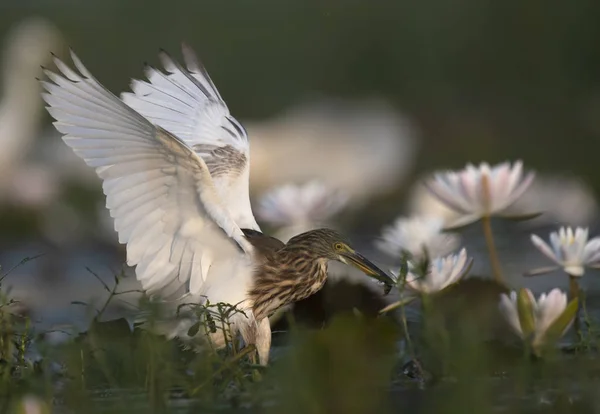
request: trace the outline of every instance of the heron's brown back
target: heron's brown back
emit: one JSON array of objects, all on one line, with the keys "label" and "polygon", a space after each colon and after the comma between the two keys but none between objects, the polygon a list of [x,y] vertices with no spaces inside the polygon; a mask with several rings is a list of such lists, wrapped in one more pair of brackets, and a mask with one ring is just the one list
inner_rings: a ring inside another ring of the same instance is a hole
[{"label": "heron's brown back", "polygon": [[258,265],[254,273],[254,280],[253,287],[249,293],[253,303],[253,312],[256,319],[260,320],[273,314],[277,309],[288,304],[305,298],[315,293],[322,288],[327,276],[327,259],[318,258],[310,248],[301,243],[289,243],[285,246],[281,241],[258,232],[244,230],[247,238],[256,249],[259,256],[257,261]]},{"label": "heron's brown back", "polygon": [[267,260],[275,254],[279,250],[285,247],[284,243],[276,238],[268,236],[258,231],[249,229],[241,229],[244,234],[246,238],[253,246],[256,249],[261,261]]}]

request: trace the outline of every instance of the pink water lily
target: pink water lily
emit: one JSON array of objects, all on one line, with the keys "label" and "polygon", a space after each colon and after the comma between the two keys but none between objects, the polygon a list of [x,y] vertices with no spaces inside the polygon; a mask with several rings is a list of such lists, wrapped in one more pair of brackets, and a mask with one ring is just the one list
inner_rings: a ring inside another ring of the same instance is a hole
[{"label": "pink water lily", "polygon": [[433,195],[447,206],[462,216],[453,226],[465,225],[476,221],[481,218],[502,214],[525,192],[532,182],[535,176],[533,172],[524,173],[522,162],[518,161],[512,165],[507,162],[490,167],[488,163],[481,163],[478,167],[468,163],[464,169],[458,172],[452,171],[434,173],[433,177],[425,182],[426,186]]}]

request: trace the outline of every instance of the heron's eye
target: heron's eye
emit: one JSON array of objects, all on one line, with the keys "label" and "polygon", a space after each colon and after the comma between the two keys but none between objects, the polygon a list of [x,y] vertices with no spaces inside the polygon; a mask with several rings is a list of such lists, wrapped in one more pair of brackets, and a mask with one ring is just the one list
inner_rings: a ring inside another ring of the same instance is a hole
[{"label": "heron's eye", "polygon": [[334,247],[336,251],[342,251],[343,249],[343,244],[341,243],[335,243]]}]

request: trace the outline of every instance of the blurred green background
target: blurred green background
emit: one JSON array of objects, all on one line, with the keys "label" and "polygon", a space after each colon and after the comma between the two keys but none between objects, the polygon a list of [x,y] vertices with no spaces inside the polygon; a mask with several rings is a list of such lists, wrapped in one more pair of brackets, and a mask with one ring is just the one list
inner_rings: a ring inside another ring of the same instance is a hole
[{"label": "blurred green background", "polygon": [[93,73],[115,93],[127,88],[129,78],[142,76],[142,62],[157,63],[156,52],[160,46],[177,54],[181,40],[189,41],[199,53],[234,114],[243,120],[274,115],[300,98],[314,93],[347,97],[383,95],[414,120],[421,133],[424,149],[420,154],[418,167],[460,166],[468,160],[498,161],[522,157],[532,168],[574,171],[592,179],[594,188],[600,188],[596,167],[600,128],[600,3],[592,0],[552,1],[487,1],[483,0],[365,1],[355,0],[255,1],[243,0],[215,1],[27,0],[3,0],[0,6],[0,36],[4,35],[12,24],[29,15],[42,15],[54,22]]}]

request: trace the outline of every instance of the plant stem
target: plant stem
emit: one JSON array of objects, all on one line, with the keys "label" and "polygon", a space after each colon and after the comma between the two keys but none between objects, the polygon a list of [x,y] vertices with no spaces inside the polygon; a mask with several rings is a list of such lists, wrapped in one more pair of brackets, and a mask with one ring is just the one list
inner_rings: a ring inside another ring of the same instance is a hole
[{"label": "plant stem", "polygon": [[577,277],[574,276],[569,274],[569,284],[571,300],[575,298],[580,296],[580,289],[577,281]]},{"label": "plant stem", "polygon": [[503,285],[505,284],[504,280],[502,276],[500,263],[497,254],[497,252],[494,241],[491,223],[491,216],[484,216],[482,219],[482,223],[486,242],[488,249],[492,271],[495,281]]},{"label": "plant stem", "polygon": [[403,255],[401,268],[399,274],[399,280],[397,284],[398,290],[400,294],[400,301],[401,319],[408,352],[414,363],[421,381],[424,381],[424,371],[422,366],[417,357],[414,345],[411,338],[408,326],[405,307],[406,303],[402,298],[406,288],[406,276],[408,272],[408,260],[405,254]]},{"label": "plant stem", "polygon": [[408,351],[409,354],[415,364],[421,379],[425,377],[423,375],[424,371],[417,357],[414,346],[412,342],[408,327],[407,319],[405,309],[405,305],[403,302],[400,307],[401,309],[401,319]]},{"label": "plant stem", "polygon": [[572,300],[578,297],[579,301],[578,308],[576,314],[575,313],[574,326],[575,330],[578,336],[579,341],[582,342],[583,338],[579,318],[580,320],[580,314],[581,304],[580,297],[581,297],[580,293],[580,289],[577,281],[577,277],[573,276],[574,275],[569,274],[569,281],[570,299]]},{"label": "plant stem", "polygon": [[221,366],[206,380],[198,386],[191,391],[191,395],[197,394],[202,388],[216,377],[226,370],[237,364],[242,358],[248,355],[252,355],[253,352],[256,352],[256,348],[254,344],[248,345],[237,354],[233,357],[229,358],[228,360],[223,362]]}]

